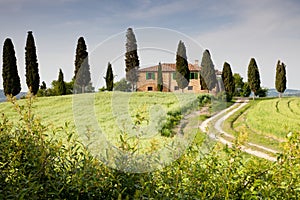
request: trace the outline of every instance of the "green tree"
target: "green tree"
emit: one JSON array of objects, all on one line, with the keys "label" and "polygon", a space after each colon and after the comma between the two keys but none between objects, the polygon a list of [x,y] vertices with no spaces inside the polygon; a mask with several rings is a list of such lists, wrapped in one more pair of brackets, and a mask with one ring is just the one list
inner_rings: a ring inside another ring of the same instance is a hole
[{"label": "green tree", "polygon": [[183,89],[187,87],[189,83],[190,73],[190,71],[188,67],[188,63],[186,53],[186,48],[183,42],[180,40],[178,45],[176,57],[176,81],[179,88],[182,89],[182,93],[183,91]]},{"label": "green tree", "polygon": [[11,39],[7,38],[4,43],[3,50],[3,61],[2,74],[3,80],[4,94],[7,95],[12,95],[14,96],[18,94],[21,90],[20,78],[18,74],[16,59],[15,54],[14,46]]},{"label": "green tree", "polygon": [[250,88],[253,93],[253,99],[255,99],[255,95],[258,91],[260,88],[260,76],[259,72],[258,67],[254,58],[251,58],[248,68],[248,81]]},{"label": "green tree", "polygon": [[158,71],[157,86],[157,90],[159,91],[163,91],[163,83],[162,68],[160,61],[158,67]]},{"label": "green tree", "polygon": [[38,65],[36,51],[35,43],[34,38],[32,34],[32,31],[28,31],[28,33],[25,50],[25,54],[26,74],[26,83],[29,89],[32,93],[34,95],[36,95],[39,89],[40,79]]},{"label": "green tree", "polygon": [[249,97],[251,93],[251,90],[249,85],[248,82],[247,82],[243,83],[243,84],[242,88],[240,92],[240,96],[245,97]]},{"label": "green tree", "polygon": [[66,95],[66,86],[64,81],[64,77],[63,73],[61,69],[59,69],[59,74],[57,84],[58,84],[57,88],[58,86],[57,90],[58,88],[58,95]]},{"label": "green tree", "polygon": [[202,69],[200,72],[204,80],[208,90],[210,91],[214,88],[215,88],[217,81],[214,66],[209,50],[206,49],[203,53],[201,65]]},{"label": "green tree", "polygon": [[43,81],[42,82],[42,86],[41,84],[40,89],[44,89],[43,90],[47,89],[46,83]]},{"label": "green tree", "polygon": [[240,94],[242,90],[244,84],[243,79],[240,74],[236,73],[234,73],[233,78],[234,78],[235,88],[235,92],[234,96],[241,96],[241,94]]},{"label": "green tree", "polygon": [[266,97],[268,92],[268,88],[264,88],[260,87],[259,90],[254,94],[257,96],[262,97]]},{"label": "green tree", "polygon": [[222,74],[222,78],[224,86],[224,87],[226,94],[227,101],[231,101],[232,98],[234,94],[235,90],[235,85],[234,78],[232,74],[232,71],[230,65],[226,61],[223,66]]},{"label": "green tree", "polygon": [[108,91],[113,91],[113,87],[114,85],[113,83],[114,77],[111,64],[109,61],[108,65],[106,75],[104,78],[106,82],[106,87]]},{"label": "green tree", "polygon": [[125,62],[126,66],[125,70],[126,72],[126,80],[131,83],[132,87],[132,91],[135,91],[136,87],[136,83],[138,80],[139,59],[138,57],[137,50],[137,43],[134,32],[133,32],[132,28],[128,28],[127,31],[126,36],[127,40],[126,45]]},{"label": "green tree", "polygon": [[201,71],[200,73],[200,84],[201,90],[208,90],[207,86],[203,77],[201,74]]},{"label": "green tree", "polygon": [[131,89],[131,84],[127,82],[125,78],[122,78],[121,80],[115,83],[114,84],[114,90],[117,91],[129,92]]},{"label": "green tree", "polygon": [[91,79],[89,62],[88,61],[88,54],[87,49],[84,38],[82,37],[81,36],[78,40],[76,49],[75,64],[74,79],[75,84],[75,88],[77,88],[77,86],[81,88],[81,92],[84,93],[87,86],[89,86]]},{"label": "green tree", "polygon": [[276,76],[275,85],[276,89],[279,93],[279,97],[281,98],[282,96],[282,92],[283,94],[286,89],[286,81],[287,83],[286,74],[286,66],[285,64],[280,62],[280,60],[278,60],[276,70]]}]

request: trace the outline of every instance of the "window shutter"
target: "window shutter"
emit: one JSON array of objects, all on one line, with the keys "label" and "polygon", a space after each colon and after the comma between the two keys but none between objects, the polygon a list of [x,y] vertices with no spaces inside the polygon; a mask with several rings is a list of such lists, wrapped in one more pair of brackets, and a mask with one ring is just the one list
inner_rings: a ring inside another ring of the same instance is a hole
[{"label": "window shutter", "polygon": [[155,73],[152,73],[152,79],[155,80]]}]

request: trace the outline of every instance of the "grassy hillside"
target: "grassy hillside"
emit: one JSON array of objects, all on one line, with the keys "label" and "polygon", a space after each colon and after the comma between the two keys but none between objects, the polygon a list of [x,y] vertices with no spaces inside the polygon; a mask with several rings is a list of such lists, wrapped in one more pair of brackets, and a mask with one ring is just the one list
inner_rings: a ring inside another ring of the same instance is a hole
[{"label": "grassy hillside", "polygon": [[244,108],[229,118],[225,124],[225,128],[232,133],[236,135],[243,133],[248,135],[248,141],[254,143],[263,145],[277,149],[281,149],[280,143],[285,140],[286,136],[290,131],[294,133],[300,130],[300,98],[276,98],[274,99],[269,99],[252,101]]},{"label": "grassy hillside", "polygon": [[[118,146],[120,143],[120,135],[126,135],[127,138],[135,137],[139,137],[139,146],[146,149],[151,147],[151,143],[155,143],[160,149],[160,145],[164,145],[174,140],[173,138],[162,137],[160,131],[164,125],[168,121],[174,122],[170,118],[179,116],[173,116],[173,113],[180,113],[186,109],[193,106],[193,102],[196,103],[197,96],[192,94],[182,94],[151,92],[128,93],[118,92],[105,92],[101,93],[63,96],[35,98],[33,105],[33,111],[36,116],[39,117],[44,124],[51,124],[53,128],[64,126],[65,122],[69,122],[69,127],[83,130],[84,134],[78,134],[83,140],[90,136],[85,133],[93,134],[93,140],[98,141],[102,139],[104,135],[107,140],[113,144]],[[0,109],[0,113],[4,113],[9,119],[18,120],[17,113],[10,102],[1,103]],[[20,100],[17,102],[21,105],[26,105],[26,100]]]}]

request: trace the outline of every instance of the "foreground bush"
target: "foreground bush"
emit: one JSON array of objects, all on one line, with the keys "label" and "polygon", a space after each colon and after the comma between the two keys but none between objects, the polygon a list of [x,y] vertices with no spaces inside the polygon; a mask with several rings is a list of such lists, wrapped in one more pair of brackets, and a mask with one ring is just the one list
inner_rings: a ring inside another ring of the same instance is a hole
[{"label": "foreground bush", "polygon": [[299,133],[289,133],[284,152],[278,156],[278,161],[273,163],[243,154],[239,149],[239,143],[232,149],[216,144],[211,150],[210,154],[202,155],[201,145],[203,141],[199,132],[194,142],[182,157],[169,166],[159,171],[148,173],[134,174],[121,172],[107,167],[99,161],[91,156],[84,146],[77,140],[73,130],[69,130],[68,126],[53,130],[49,126],[45,125],[33,115],[31,97],[24,107],[18,105],[15,100],[12,100],[19,114],[19,120],[15,123],[9,120],[3,115],[0,125],[0,199],[139,199],[262,199],[266,198],[277,199],[298,199],[300,191],[300,156]]}]

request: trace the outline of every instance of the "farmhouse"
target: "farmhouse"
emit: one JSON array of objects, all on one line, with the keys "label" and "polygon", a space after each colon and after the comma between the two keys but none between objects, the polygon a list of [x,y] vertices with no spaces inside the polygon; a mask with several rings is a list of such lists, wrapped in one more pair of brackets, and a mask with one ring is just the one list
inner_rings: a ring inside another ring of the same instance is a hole
[{"label": "farmhouse", "polygon": [[[157,91],[157,83],[158,69],[158,65],[157,65],[149,67],[140,69],[139,68],[138,72],[137,91]],[[172,92],[181,91],[181,89],[179,88],[175,79],[176,65],[175,63],[163,63],[161,64],[162,68],[163,86],[163,91],[166,92]],[[190,78],[189,85],[184,90],[184,92],[193,92],[195,93],[204,92],[204,91],[200,84],[200,72],[201,68],[198,64],[198,59],[197,61],[196,59],[194,64],[190,64],[189,62],[188,66],[190,71]]]}]

